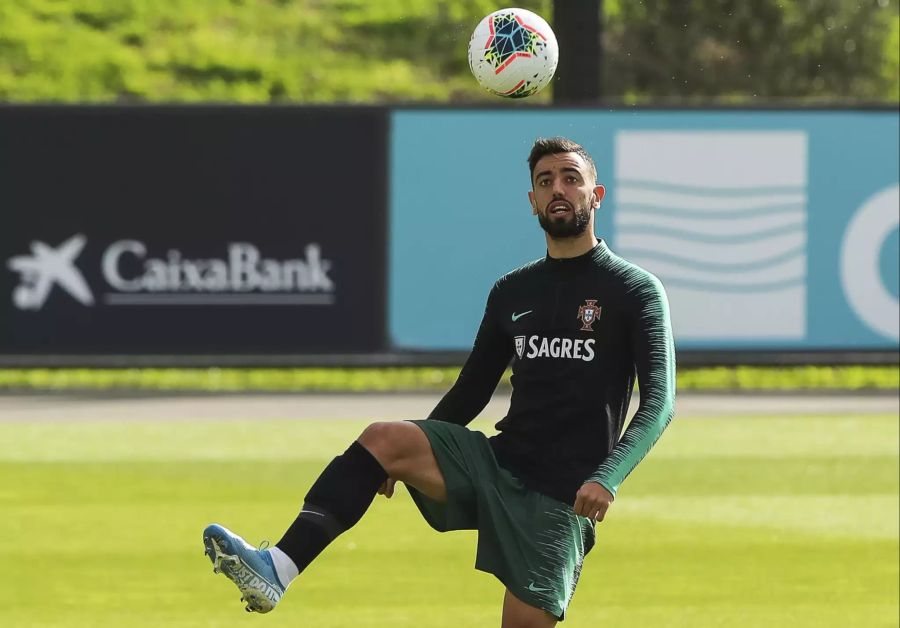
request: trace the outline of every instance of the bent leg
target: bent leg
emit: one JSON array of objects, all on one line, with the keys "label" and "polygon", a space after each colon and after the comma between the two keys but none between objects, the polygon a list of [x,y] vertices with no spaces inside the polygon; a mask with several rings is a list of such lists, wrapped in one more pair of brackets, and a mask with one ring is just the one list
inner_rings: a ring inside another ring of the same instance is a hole
[{"label": "bent leg", "polygon": [[404,482],[431,499],[440,502],[445,502],[447,498],[446,487],[443,476],[437,463],[427,436],[417,425],[406,421],[372,423],[368,426],[359,437],[358,442],[370,452],[384,469],[391,479]]},{"label": "bent leg", "polygon": [[552,628],[557,625],[557,619],[545,610],[529,605],[513,595],[508,589],[504,598],[501,628]]},{"label": "bent leg", "polygon": [[[400,480],[436,501],[447,501],[445,484],[427,437],[422,430],[411,422],[373,423],[340,455],[334,458],[321,473],[307,493],[301,511],[275,547],[267,550],[256,550],[239,537],[216,523],[204,529],[204,547],[216,569],[220,569],[241,589],[250,611],[267,612],[277,604],[288,585],[339,535],[356,524],[365,513],[379,489],[389,479]],[[232,564],[244,566],[239,570]]]},{"label": "bent leg", "polygon": [[356,524],[366,511],[376,495],[378,489],[388,476],[377,460],[359,442],[354,441],[346,451],[332,460],[321,473],[307,493],[300,513],[276,546],[292,560],[300,573],[336,537]]}]

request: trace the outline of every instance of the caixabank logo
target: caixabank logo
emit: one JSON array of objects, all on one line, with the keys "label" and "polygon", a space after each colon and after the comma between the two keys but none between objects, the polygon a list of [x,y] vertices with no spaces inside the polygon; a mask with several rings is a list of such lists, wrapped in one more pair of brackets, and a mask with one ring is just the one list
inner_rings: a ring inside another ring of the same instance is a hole
[{"label": "caixabank logo", "polygon": [[[18,310],[37,311],[43,309],[54,290],[58,290],[87,308],[100,304],[113,306],[142,305],[182,306],[193,305],[329,305],[334,303],[336,286],[331,274],[333,262],[324,257],[319,243],[309,243],[302,247],[303,256],[287,259],[266,258],[256,245],[245,242],[230,242],[224,245],[221,257],[197,257],[177,248],[156,252],[138,239],[123,239],[104,245],[99,268],[86,268],[79,260],[89,243],[86,234],[75,234],[56,246],[37,239],[30,243],[30,253],[17,254],[7,260],[7,268],[20,276],[11,294],[12,303]],[[87,278],[95,278],[93,289]]]},{"label": "caixabank logo", "polygon": [[57,286],[73,298],[84,305],[89,306],[94,304],[94,297],[84,277],[77,267],[75,263],[86,243],[86,237],[80,233],[73,236],[55,248],[41,241],[31,242],[31,255],[18,255],[8,260],[7,264],[8,268],[20,274],[20,283],[12,292],[12,301],[15,307],[24,310],[40,310],[46,302],[52,289]]}]

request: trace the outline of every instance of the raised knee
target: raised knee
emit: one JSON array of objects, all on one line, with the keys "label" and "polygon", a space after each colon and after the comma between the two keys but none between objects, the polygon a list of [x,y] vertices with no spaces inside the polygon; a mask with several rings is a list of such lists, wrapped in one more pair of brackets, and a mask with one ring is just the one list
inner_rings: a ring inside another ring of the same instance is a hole
[{"label": "raised knee", "polygon": [[358,440],[379,462],[390,475],[392,469],[401,461],[404,455],[402,437],[402,430],[396,422],[375,422],[366,427],[361,434]]}]

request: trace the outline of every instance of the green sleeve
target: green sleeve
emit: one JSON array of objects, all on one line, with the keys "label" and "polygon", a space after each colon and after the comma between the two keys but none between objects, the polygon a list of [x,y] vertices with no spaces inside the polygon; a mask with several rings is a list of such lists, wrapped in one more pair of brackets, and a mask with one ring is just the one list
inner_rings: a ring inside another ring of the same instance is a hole
[{"label": "green sleeve", "polygon": [[651,449],[674,416],[675,396],[675,357],[668,303],[664,289],[659,280],[647,273],[635,291],[639,301],[632,333],[632,343],[640,395],[640,405],[634,417],[609,455],[588,480],[601,484],[614,495],[623,481]]}]

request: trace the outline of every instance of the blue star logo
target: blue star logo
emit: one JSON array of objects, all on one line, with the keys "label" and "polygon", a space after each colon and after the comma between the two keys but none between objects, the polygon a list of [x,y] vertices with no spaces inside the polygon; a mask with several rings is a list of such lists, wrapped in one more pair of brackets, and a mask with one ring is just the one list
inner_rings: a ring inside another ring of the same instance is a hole
[{"label": "blue star logo", "polygon": [[545,38],[539,31],[521,21],[520,17],[513,12],[494,15],[490,23],[490,35],[485,47],[484,58],[494,66],[495,73],[499,74],[517,57],[527,57],[537,54],[539,50],[544,44]]}]

